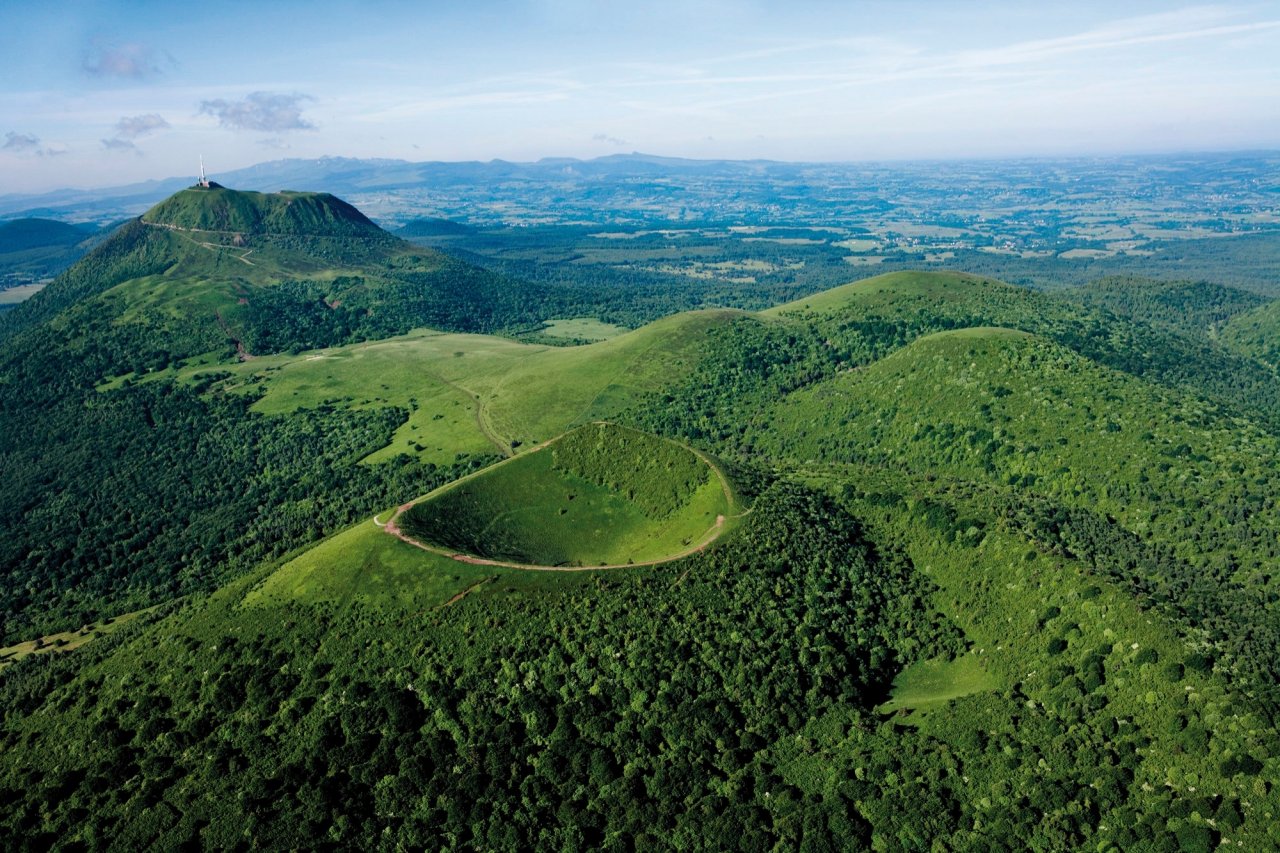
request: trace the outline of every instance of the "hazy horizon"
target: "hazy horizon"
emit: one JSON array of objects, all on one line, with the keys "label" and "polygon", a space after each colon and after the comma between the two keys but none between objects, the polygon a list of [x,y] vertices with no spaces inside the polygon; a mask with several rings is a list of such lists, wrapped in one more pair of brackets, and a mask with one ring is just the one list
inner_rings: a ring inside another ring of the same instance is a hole
[{"label": "hazy horizon", "polygon": [[589,158],[636,151],[662,157],[823,162],[995,159],[1280,150],[1280,13],[1270,4],[1099,3],[1032,9],[1005,0],[964,8],[938,2],[806,3],[781,11],[762,3],[711,2],[602,9],[588,2],[485,2],[458,9],[404,3],[286,2],[263,8],[235,0],[174,12],[167,4],[81,1],[57,8],[10,7],[0,45],[0,194],[112,186],[195,173],[199,154],[215,175],[281,158],[357,157],[425,161],[533,161],[550,157]]},{"label": "hazy horizon", "polygon": [[[984,163],[1001,164],[1024,162],[1117,161],[1128,159],[1227,158],[1238,156],[1280,156],[1280,147],[1201,150],[1140,151],[1105,153],[1042,154],[993,156],[915,157],[851,160],[788,160],[777,158],[743,158],[685,157],[642,151],[617,152],[579,157],[552,154],[520,160],[498,157],[483,159],[415,159],[380,157],[356,157],[338,154],[320,154],[313,157],[275,157],[225,169],[212,168],[206,160],[207,177],[216,183],[224,175],[291,162],[313,163],[329,160],[352,160],[369,163],[381,160],[409,165],[432,164],[456,165],[503,162],[518,165],[535,165],[542,162],[571,161],[583,162],[612,157],[629,157],[698,162],[764,162],[795,166],[811,165],[818,166],[907,166],[933,163],[944,164]],[[151,183],[162,183],[190,178],[194,181],[198,175],[200,162],[198,157],[193,167],[170,174],[156,174],[128,181],[112,181],[80,185],[66,184],[28,192],[0,192],[0,197],[36,197],[50,193],[107,190]]]}]

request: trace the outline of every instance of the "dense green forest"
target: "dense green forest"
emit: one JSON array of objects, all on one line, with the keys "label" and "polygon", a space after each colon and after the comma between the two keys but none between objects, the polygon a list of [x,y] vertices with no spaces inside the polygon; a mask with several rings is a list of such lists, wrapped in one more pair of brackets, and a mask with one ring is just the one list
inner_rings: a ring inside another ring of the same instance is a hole
[{"label": "dense green forest", "polygon": [[[1219,283],[1109,278],[1063,294],[1029,291],[980,275],[899,272],[821,292],[767,275],[739,296],[776,308],[691,314],[584,347],[518,341],[556,318],[588,317],[631,325],[702,303],[714,288],[680,293],[661,277],[525,281],[395,239],[331,196],[187,191],[123,228],[28,303],[0,318],[0,608],[6,645],[131,612],[120,628],[73,649],[0,650],[0,836],[6,849],[493,849],[1258,850],[1280,847],[1280,682],[1277,678],[1280,541],[1280,383],[1261,341],[1275,302]],[[537,571],[477,562],[470,554],[537,563]],[[462,232],[426,222],[411,231],[452,239]],[[425,550],[394,536],[397,527],[441,547]]]},{"label": "dense green forest", "polygon": [[1169,329],[1194,337],[1214,338],[1232,318],[1251,311],[1269,303],[1270,299],[1251,292],[1223,286],[1207,281],[1173,282],[1155,279],[1131,277],[1107,277],[1068,293],[1086,303],[1107,310],[1131,320]]},{"label": "dense green forest", "polygon": [[1234,315],[1222,331],[1222,339],[1227,345],[1240,352],[1258,359],[1276,369],[1280,362],[1280,334],[1280,302],[1271,302],[1254,310]]}]

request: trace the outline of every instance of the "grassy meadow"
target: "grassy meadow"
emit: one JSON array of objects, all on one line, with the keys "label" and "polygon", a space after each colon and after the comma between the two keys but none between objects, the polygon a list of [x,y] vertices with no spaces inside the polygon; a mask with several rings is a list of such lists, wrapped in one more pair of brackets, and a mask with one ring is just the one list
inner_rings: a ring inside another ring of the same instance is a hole
[{"label": "grassy meadow", "polygon": [[979,655],[968,654],[951,660],[934,659],[917,662],[902,670],[894,681],[890,700],[877,709],[883,713],[900,712],[912,712],[916,715],[924,715],[944,708],[953,700],[979,692],[997,689],[1000,685],[983,666]]},{"label": "grassy meadow", "polygon": [[453,334],[424,330],[385,340],[300,353],[265,356],[237,364],[193,365],[169,374],[192,384],[215,378],[222,389],[260,396],[253,409],[270,415],[328,406],[340,409],[399,407],[409,413],[390,443],[366,459],[375,463],[402,453],[440,464],[451,463],[461,453],[499,452],[509,454],[548,439],[576,425],[611,417],[670,379],[693,369],[696,350],[706,330],[730,320],[737,312],[706,311],[677,315],[600,343],[573,347],[531,345],[496,336]]},{"label": "grassy meadow", "polygon": [[595,342],[616,337],[627,332],[626,328],[590,317],[568,318],[549,319],[539,333],[543,335],[558,338]]}]

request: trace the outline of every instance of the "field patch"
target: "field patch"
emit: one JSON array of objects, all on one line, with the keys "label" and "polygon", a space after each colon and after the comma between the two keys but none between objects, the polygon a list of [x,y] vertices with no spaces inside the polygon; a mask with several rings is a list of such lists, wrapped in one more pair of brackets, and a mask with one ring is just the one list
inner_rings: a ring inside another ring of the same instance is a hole
[{"label": "field patch", "polygon": [[596,423],[579,428],[541,447],[444,487],[398,515],[390,527],[439,555],[522,566],[552,568],[584,568],[661,562],[698,549],[719,536],[734,508],[732,494],[719,472],[703,457],[677,443],[610,424]]},{"label": "field patch", "polygon": [[879,707],[879,712],[888,713],[903,711],[925,714],[942,707],[952,700],[999,687],[997,680],[984,666],[976,655],[968,654],[949,660],[934,659],[918,662],[904,669],[894,680],[890,700]]},{"label": "field patch", "polygon": [[11,664],[33,655],[72,651],[96,639],[110,635],[139,617],[156,609],[154,606],[146,609],[121,614],[112,618],[89,623],[78,629],[47,635],[35,640],[26,641],[0,649],[0,672]]},{"label": "field patch", "polygon": [[[389,443],[364,459],[373,464],[403,453],[437,464],[452,464],[459,454],[508,453],[546,440],[578,424],[612,417],[667,381],[692,370],[707,329],[730,321],[742,312],[710,310],[678,314],[591,345],[566,347],[528,344],[501,337],[419,330],[397,337],[340,347],[264,356],[236,364],[194,363],[180,369],[151,373],[146,381],[172,377],[201,387],[256,396],[255,411],[276,415],[326,407],[355,410],[399,407],[408,415]],[[123,376],[98,387],[104,391],[125,381]]]},{"label": "field patch", "polygon": [[572,340],[601,341],[616,337],[629,331],[624,327],[604,322],[594,318],[573,318],[549,319],[539,333],[546,336]]},{"label": "field patch", "polygon": [[15,305],[24,301],[42,290],[48,282],[42,281],[34,283],[19,285],[5,289],[0,289],[0,305]]}]

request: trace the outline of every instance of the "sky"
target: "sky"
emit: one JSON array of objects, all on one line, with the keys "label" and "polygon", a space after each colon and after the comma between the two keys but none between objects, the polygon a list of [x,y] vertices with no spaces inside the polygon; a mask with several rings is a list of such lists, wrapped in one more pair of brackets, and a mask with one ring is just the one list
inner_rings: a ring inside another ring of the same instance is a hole
[{"label": "sky", "polygon": [[428,2],[150,2],[146,0],[0,0],[0,195],[195,175],[202,155],[212,175],[271,159],[332,156],[435,160],[583,158],[636,151],[664,156],[811,161],[991,158],[1280,148],[1280,2],[1060,2],[931,0],[787,2],[563,0]]}]

